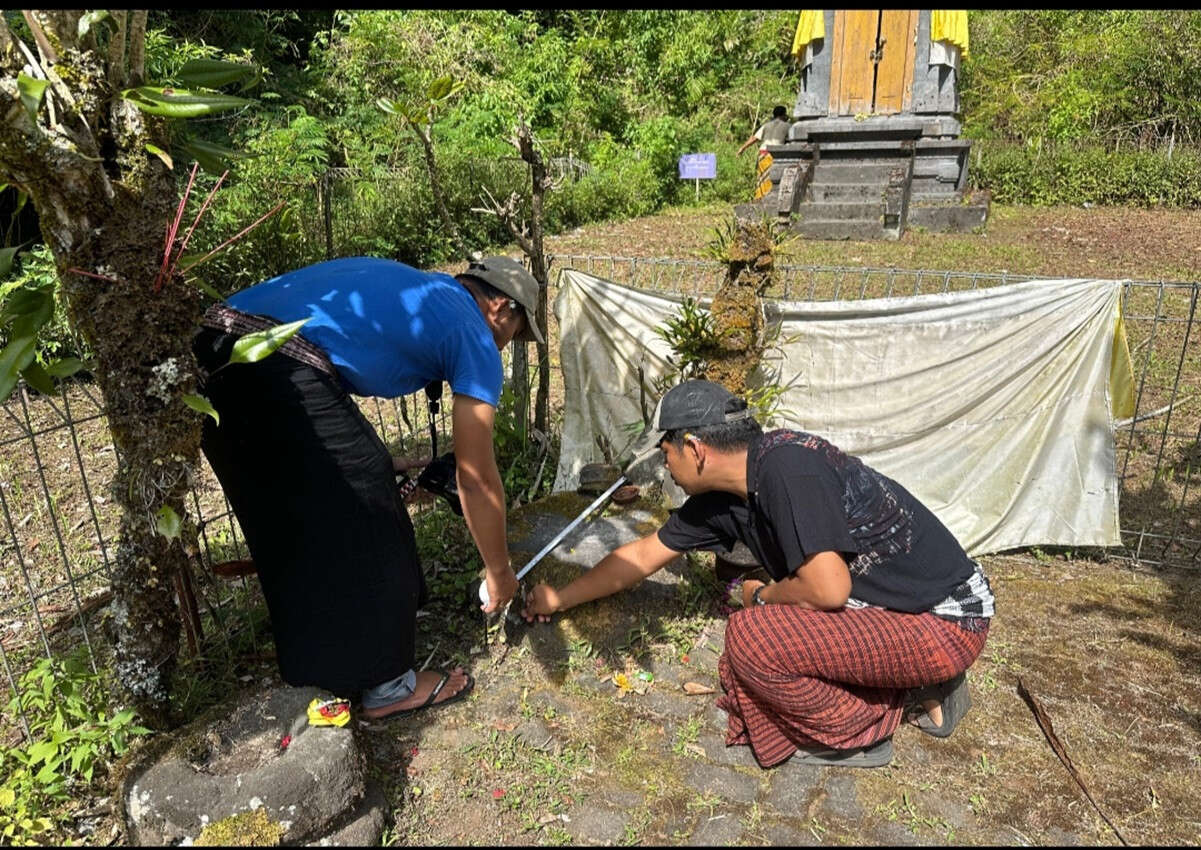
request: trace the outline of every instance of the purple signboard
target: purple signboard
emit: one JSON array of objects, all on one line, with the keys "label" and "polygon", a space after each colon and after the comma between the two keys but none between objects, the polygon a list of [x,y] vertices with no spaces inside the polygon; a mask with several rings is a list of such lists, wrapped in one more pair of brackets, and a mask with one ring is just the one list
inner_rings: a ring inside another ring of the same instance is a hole
[{"label": "purple signboard", "polygon": [[717,167],[715,153],[698,153],[681,155],[678,163],[680,179],[715,179]]}]

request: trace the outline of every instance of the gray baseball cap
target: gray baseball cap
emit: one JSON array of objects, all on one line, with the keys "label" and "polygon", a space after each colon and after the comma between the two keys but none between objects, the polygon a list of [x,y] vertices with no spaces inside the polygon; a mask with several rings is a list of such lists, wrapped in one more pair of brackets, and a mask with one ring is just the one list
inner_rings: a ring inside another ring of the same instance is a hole
[{"label": "gray baseball cap", "polygon": [[522,341],[531,341],[545,344],[545,339],[536,322],[536,311],[538,299],[538,282],[525,268],[522,264],[506,256],[491,256],[470,262],[463,274],[480,279],[514,299],[524,308],[527,321],[525,330],[515,338]]},{"label": "gray baseball cap", "polygon": [[731,393],[722,385],[705,380],[693,379],[684,382],[668,390],[660,399],[649,423],[631,447],[634,458],[630,465],[640,461],[658,449],[665,433],[670,430],[685,428],[696,428],[741,420],[751,417],[746,401]]}]

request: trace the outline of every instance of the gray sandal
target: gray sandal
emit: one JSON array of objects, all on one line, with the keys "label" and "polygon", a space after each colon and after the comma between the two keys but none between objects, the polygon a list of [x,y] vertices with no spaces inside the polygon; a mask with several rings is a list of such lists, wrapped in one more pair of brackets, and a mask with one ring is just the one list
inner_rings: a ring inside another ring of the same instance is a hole
[{"label": "gray sandal", "polygon": [[788,762],[809,765],[867,768],[880,767],[889,764],[894,756],[891,736],[867,747],[840,750],[827,748],[821,749],[798,749]]},{"label": "gray sandal", "polygon": [[[918,728],[934,737],[945,738],[951,735],[958,723],[971,707],[971,700],[966,681],[966,672],[962,672],[950,680],[922,688],[914,689],[909,693],[916,707],[915,718]],[[941,702],[942,720],[941,724],[935,724],[922,707],[921,702],[932,699]]]}]

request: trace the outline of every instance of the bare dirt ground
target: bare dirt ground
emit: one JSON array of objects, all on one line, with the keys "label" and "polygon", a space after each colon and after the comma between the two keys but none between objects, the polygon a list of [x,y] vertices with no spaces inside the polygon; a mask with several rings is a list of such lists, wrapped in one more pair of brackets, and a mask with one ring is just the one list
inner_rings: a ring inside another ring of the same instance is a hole
[{"label": "bare dirt ground", "polygon": [[[719,740],[724,725],[710,695],[684,696],[683,680],[712,685],[723,625],[717,586],[703,561],[694,563],[671,599],[630,594],[619,628],[599,630],[597,615],[583,612],[503,644],[463,599],[458,573],[473,555],[460,521],[436,510],[417,523],[431,543],[422,551],[435,596],[420,627],[419,655],[433,666],[465,662],[478,679],[472,698],[433,714],[362,730],[393,802],[395,821],[385,840],[397,844],[839,844],[1119,844],[1201,844],[1201,802],[1194,791],[1201,760],[1201,588],[1197,571],[1134,569],[1128,561],[1033,551],[984,558],[999,610],[983,653],[969,674],[974,707],[952,739],[938,742],[909,727],[898,731],[893,765],[879,770],[765,771]],[[9,600],[0,635],[9,662],[37,656],[43,627],[57,650],[84,639],[63,558],[83,568],[85,600],[102,596],[106,555],[94,527],[107,537],[116,520],[102,501],[94,518],[85,491],[105,495],[105,472],[113,463],[100,418],[80,427],[79,449],[49,409],[31,411],[40,453],[35,464],[15,435],[25,412],[9,407],[0,470],[11,541],[0,533],[0,592]],[[984,234],[907,233],[897,242],[795,242],[785,262],[834,266],[954,269],[1012,274],[1201,281],[1201,213],[1172,210],[995,207]],[[729,210],[713,208],[593,225],[546,240],[555,254],[696,258]],[[231,641],[239,656],[229,677],[202,686],[217,691],[274,675],[269,636],[259,630],[257,642]],[[1199,504],[1201,456],[1184,441],[1169,454],[1180,500]],[[1056,755],[1016,688],[1019,677],[1040,703],[1105,821]],[[606,674],[654,672],[649,688],[623,695]],[[237,536],[214,522],[207,544],[235,558]],[[103,844],[116,835],[103,817],[90,833],[59,836]],[[219,492],[203,481],[199,496],[208,517],[222,510]],[[42,629],[18,600],[38,593]],[[1144,508],[1151,515],[1176,503],[1157,492]],[[656,616],[643,623],[635,612],[651,602]],[[1187,372],[1186,392],[1201,393],[1201,382]],[[90,620],[89,640],[102,644],[101,630]],[[1195,339],[1181,351],[1200,363]],[[1182,412],[1194,417],[1200,406],[1195,397]]]}]

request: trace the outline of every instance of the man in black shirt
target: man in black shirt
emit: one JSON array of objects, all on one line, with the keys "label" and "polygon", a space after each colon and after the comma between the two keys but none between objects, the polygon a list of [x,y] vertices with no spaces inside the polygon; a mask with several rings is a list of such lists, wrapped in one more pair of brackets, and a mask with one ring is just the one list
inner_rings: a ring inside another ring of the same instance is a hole
[{"label": "man in black shirt", "polygon": [[764,434],[742,401],[719,385],[694,379],[671,389],[660,401],[646,438],[659,448],[671,477],[690,497],[659,531],[618,548],[582,576],[559,590],[540,583],[528,593],[524,614],[530,621],[630,587],[688,550],[730,551],[737,540],[745,543],[774,582],[743,582],[743,609],[731,615],[719,671],[725,693],[717,703],[728,715],[727,744],[749,744],[762,767],[771,767],[792,757],[806,763],[869,767],[887,764],[892,758],[892,734],[907,714],[920,729],[941,738],[949,735],[970,704],[964,673],[983,648],[994,604],[986,577],[941,522],[902,486],[817,436],[785,429]]}]

